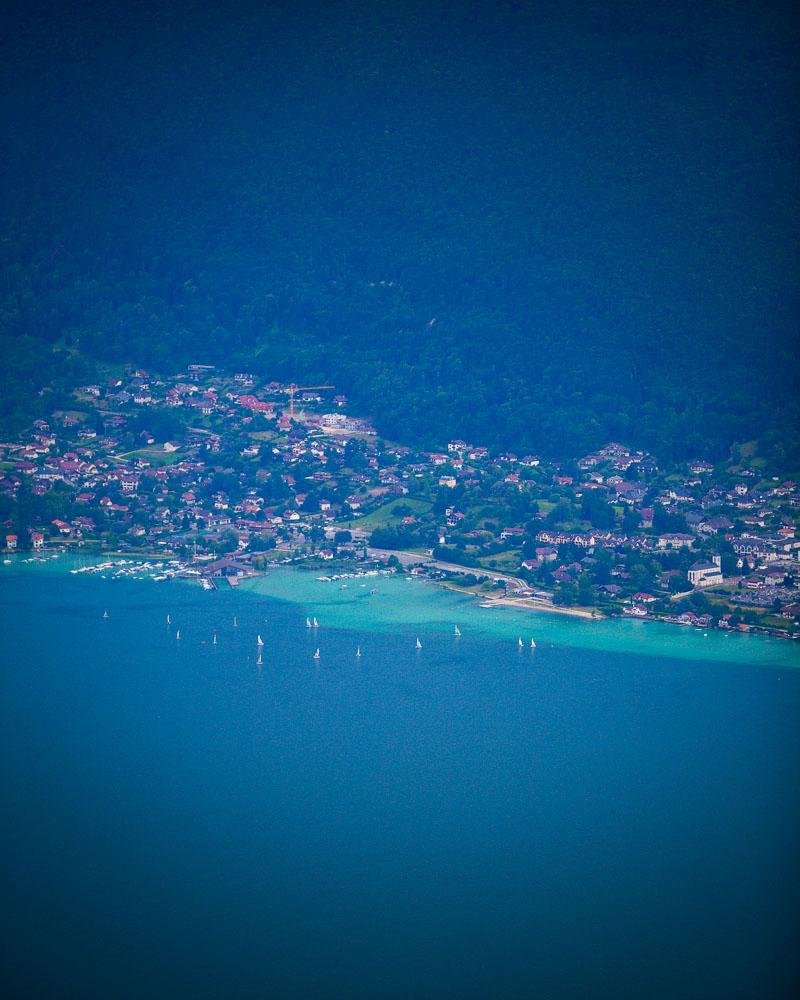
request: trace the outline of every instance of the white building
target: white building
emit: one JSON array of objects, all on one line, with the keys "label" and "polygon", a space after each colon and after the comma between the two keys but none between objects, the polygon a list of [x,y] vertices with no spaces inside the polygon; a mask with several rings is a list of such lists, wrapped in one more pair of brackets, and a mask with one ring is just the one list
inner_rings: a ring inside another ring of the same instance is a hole
[{"label": "white building", "polygon": [[722,585],[723,581],[723,577],[719,563],[721,558],[716,556],[713,562],[703,561],[694,562],[687,572],[688,580],[693,586],[697,588]]}]

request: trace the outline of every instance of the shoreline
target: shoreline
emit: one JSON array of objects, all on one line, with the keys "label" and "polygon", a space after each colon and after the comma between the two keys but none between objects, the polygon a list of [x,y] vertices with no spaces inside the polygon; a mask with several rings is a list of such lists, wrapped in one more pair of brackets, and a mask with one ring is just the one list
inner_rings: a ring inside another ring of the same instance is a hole
[{"label": "shoreline", "polygon": [[[505,607],[512,609],[549,615],[580,622],[597,622],[615,620],[616,616],[608,616],[597,610],[592,611],[579,607],[555,605],[532,597],[495,597],[458,586],[447,579],[439,579],[423,574],[422,579],[441,590],[459,594],[473,599],[473,606],[488,610]],[[9,553],[4,562],[47,563],[60,555],[75,557],[97,564],[103,557],[117,557],[133,563],[156,559],[168,562],[170,558],[165,552],[157,553],[107,552],[77,551],[71,547],[48,547],[44,550]],[[753,627],[740,632],[756,637],[771,640],[783,639],[796,642],[798,637]],[[635,620],[653,624],[683,626],[677,631],[698,630],[687,623],[657,617],[647,616]],[[213,585],[209,587],[198,576],[168,573],[167,578],[172,579],[184,578],[189,582],[202,583],[208,589],[216,589]],[[301,564],[290,567],[298,570],[318,573],[319,567],[312,568]],[[252,579],[268,575],[268,568],[247,575]],[[727,635],[740,630],[725,630],[711,627],[711,631]],[[238,586],[239,580],[228,577],[223,577],[234,588]],[[408,561],[412,555],[419,559],[417,554],[403,553]],[[153,578],[160,582],[164,576]],[[494,573],[496,579],[502,575]]]},{"label": "shoreline", "polygon": [[518,610],[549,613],[578,618],[587,621],[599,621],[608,617],[598,612],[594,613],[580,608],[560,606],[532,598],[493,597],[489,595],[476,594],[474,591],[462,588],[448,581],[425,577],[427,581],[442,589],[474,598],[478,605],[488,610],[496,606],[505,606],[514,608]]},{"label": "shoreline", "polygon": [[485,605],[511,607],[520,610],[549,613],[579,618],[585,621],[597,621],[604,620],[606,616],[579,608],[559,606],[531,598],[513,598],[504,597],[500,598],[488,598],[481,603]]}]

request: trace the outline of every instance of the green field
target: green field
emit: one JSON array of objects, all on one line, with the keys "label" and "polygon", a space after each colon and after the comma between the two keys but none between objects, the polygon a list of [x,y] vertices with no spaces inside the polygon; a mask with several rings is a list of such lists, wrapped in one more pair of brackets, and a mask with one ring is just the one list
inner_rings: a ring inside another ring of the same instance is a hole
[{"label": "green field", "polygon": [[521,557],[519,550],[507,550],[488,556],[480,557],[479,561],[482,566],[487,569],[495,570],[499,572],[514,572],[518,570],[520,565]]},{"label": "green field", "polygon": [[397,507],[404,507],[409,509],[414,516],[419,516],[428,513],[433,505],[429,502],[405,497],[399,497],[385,504],[361,518],[353,518],[339,522],[338,527],[347,528],[357,527],[367,530],[372,530],[378,527],[395,526],[399,525],[402,515],[394,514]]},{"label": "green field", "polygon": [[134,461],[138,458],[142,458],[153,466],[157,466],[170,465],[181,460],[182,457],[186,457],[186,453],[184,449],[172,452],[165,452],[161,446],[153,446],[139,449],[115,456],[116,461],[127,460]]}]

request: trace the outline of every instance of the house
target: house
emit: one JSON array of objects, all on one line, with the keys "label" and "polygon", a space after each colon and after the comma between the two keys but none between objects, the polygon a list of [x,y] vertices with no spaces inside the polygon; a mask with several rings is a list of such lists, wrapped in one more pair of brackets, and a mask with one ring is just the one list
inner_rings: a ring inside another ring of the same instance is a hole
[{"label": "house", "polygon": [[31,531],[30,536],[33,548],[37,550],[42,548],[44,543],[44,535],[39,532]]},{"label": "house", "polygon": [[657,544],[659,549],[690,547],[694,541],[694,536],[684,533],[666,533],[659,536]]},{"label": "house", "polygon": [[7,534],[6,537],[6,547],[8,551],[15,551],[17,548],[18,539],[16,534]]},{"label": "house", "polygon": [[455,488],[457,485],[457,480],[452,476],[443,476],[439,478],[438,483],[440,487],[449,488]]}]

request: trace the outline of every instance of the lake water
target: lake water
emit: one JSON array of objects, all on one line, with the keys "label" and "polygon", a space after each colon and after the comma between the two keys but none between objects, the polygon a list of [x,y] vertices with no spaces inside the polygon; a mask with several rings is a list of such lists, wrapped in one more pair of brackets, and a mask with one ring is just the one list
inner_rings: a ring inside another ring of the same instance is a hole
[{"label": "lake water", "polygon": [[[14,996],[63,996],[720,997],[789,997],[797,984],[800,669],[793,644],[633,622],[586,623],[543,614],[487,610],[426,584],[385,578],[341,589],[299,572],[277,572],[240,588],[205,593],[195,584],[116,581],[67,574],[63,561],[0,567],[2,658],[4,981]],[[538,639],[536,653],[515,648],[517,634]],[[320,619],[317,634],[304,628],[307,613]],[[263,664],[257,665],[256,633],[264,636]]]}]

